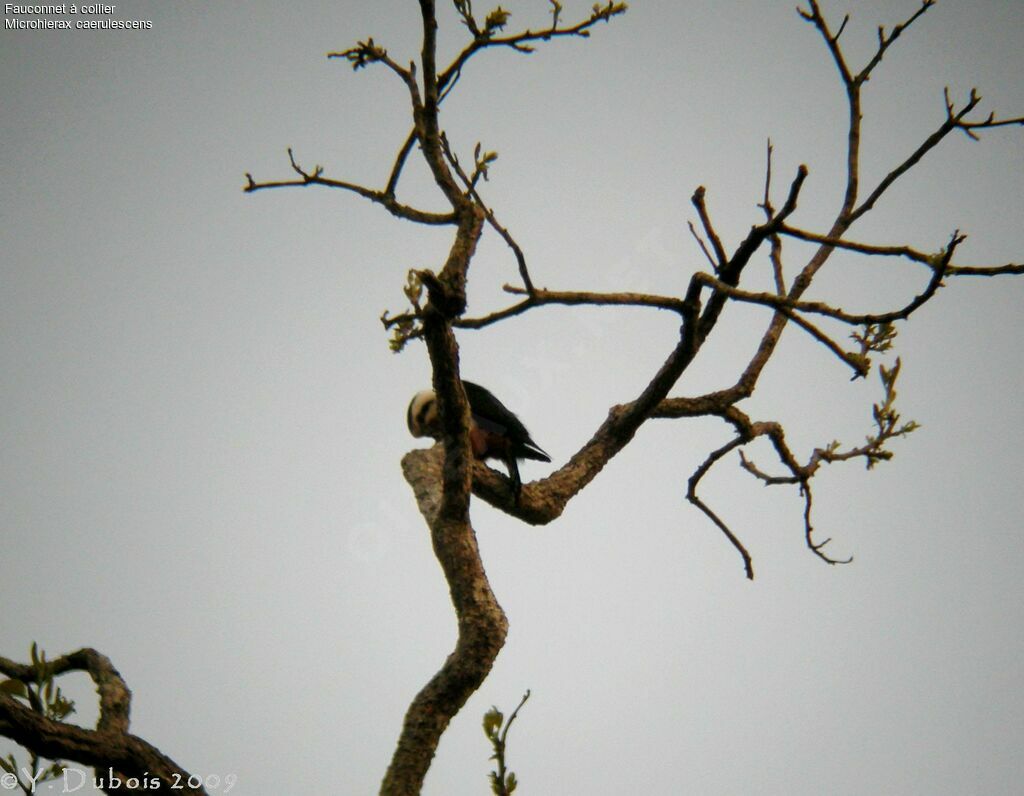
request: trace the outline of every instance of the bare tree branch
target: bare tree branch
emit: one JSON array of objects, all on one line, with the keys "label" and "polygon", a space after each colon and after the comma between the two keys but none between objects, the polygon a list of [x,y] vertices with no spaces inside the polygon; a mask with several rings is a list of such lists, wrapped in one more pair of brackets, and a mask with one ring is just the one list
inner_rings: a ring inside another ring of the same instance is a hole
[{"label": "bare tree branch", "polygon": [[978,122],[959,121],[957,127],[963,131],[974,140],[979,140],[979,136],[974,132],[975,130],[990,129],[1005,126],[1024,126],[1024,116],[1005,119],[996,119],[994,113],[990,113],[986,119]]},{"label": "bare tree branch", "polygon": [[813,496],[809,481],[802,484],[802,491],[805,501],[804,519],[806,544],[811,551],[826,563],[832,565],[848,564],[853,562],[854,558],[852,555],[842,559],[833,558],[823,552],[823,548],[831,541],[831,536],[819,542],[815,542],[813,537],[814,529],[811,522]]},{"label": "bare tree branch", "polygon": [[694,274],[694,279],[711,288],[718,294],[741,302],[759,304],[775,308],[790,318],[793,312],[803,312],[824,315],[852,325],[879,324],[905,319],[933,296],[941,284],[950,258],[957,245],[965,239],[956,232],[946,251],[932,266],[933,274],[924,291],[903,307],[889,312],[853,314],[821,302],[801,301],[772,293],[747,291],[736,288],[705,273]]},{"label": "bare tree branch", "polygon": [[527,291],[508,285],[504,285],[506,292],[527,296],[524,300],[510,307],[479,318],[462,318],[455,321],[454,325],[459,328],[479,329],[522,313],[532,308],[548,305],[578,306],[583,305],[601,306],[644,307],[671,311],[683,315],[687,310],[686,301],[672,297],[627,292],[617,293],[604,293],[581,291],[555,291],[542,288],[534,288],[531,294],[527,295]]},{"label": "bare tree branch", "polygon": [[876,202],[893,183],[915,165],[952,131],[959,128],[965,116],[976,107],[980,99],[975,90],[972,89],[969,99],[963,108],[955,113],[951,107],[947,112],[947,119],[908,157],[885,176],[868,196],[856,209],[852,209],[846,216],[847,226],[873,208]]},{"label": "bare tree branch", "polygon": [[401,203],[396,200],[392,190],[379,191],[356,184],[323,177],[323,167],[317,166],[309,173],[296,163],[292,149],[288,148],[288,154],[292,169],[299,175],[300,179],[257,183],[250,174],[246,174],[247,184],[243,192],[250,193],[266,189],[286,187],[301,187],[316,185],[350,191],[381,205],[398,218],[428,225],[440,225],[453,224],[457,221],[454,213],[437,213],[420,210]]},{"label": "bare tree branch", "polygon": [[464,22],[474,37],[472,42],[466,46],[438,78],[438,86],[443,90],[460,77],[462,69],[471,57],[482,50],[494,47],[506,47],[527,55],[533,51],[532,43],[567,37],[589,38],[591,28],[601,21],[607,22],[626,11],[628,4],[608,2],[604,7],[595,3],[590,17],[574,25],[563,27],[558,26],[561,6],[554,3],[551,28],[539,31],[526,30],[516,34],[503,37],[494,35],[505,27],[509,14],[505,12],[493,18],[492,22],[481,29],[469,9],[468,13],[460,9]]},{"label": "bare tree branch", "polygon": [[707,516],[722,532],[742,557],[747,578],[753,580],[754,574],[751,556],[743,544],[722,519],[698,496],[696,490],[700,481],[715,463],[731,451],[742,445],[747,441],[742,437],[737,437],[709,454],[704,461],[691,476],[688,482],[687,499]]},{"label": "bare tree branch", "polygon": [[688,221],[688,227],[692,235],[711,266],[717,273],[718,263],[714,258],[708,249],[706,244],[697,231],[692,221]]},{"label": "bare tree branch", "polygon": [[894,257],[902,257],[931,266],[934,256],[913,249],[907,246],[888,246],[860,243],[842,238],[823,235],[799,229],[783,223],[779,230],[780,234],[830,247],[844,249],[867,255]]},{"label": "bare tree branch", "polygon": [[405,163],[417,139],[415,127],[413,128],[408,135],[397,155],[384,191],[384,195],[394,196]]},{"label": "bare tree branch", "polygon": [[[709,256],[716,274],[724,266],[728,258],[721,241],[716,232],[710,220],[706,205],[706,189],[702,186],[698,186],[690,200],[696,209],[706,234],[711,243],[715,256],[714,260]],[[702,242],[700,247],[704,248]]]},{"label": "bare tree branch", "polygon": [[1010,263],[1000,266],[949,266],[947,269],[947,274],[953,276],[982,276],[987,277],[1003,275],[1019,275],[1024,274],[1024,264],[1015,264]]},{"label": "bare tree branch", "polygon": [[[754,226],[729,259],[723,263],[719,271],[719,279],[723,285],[734,286],[738,284],[742,273],[755,253],[765,241],[777,233],[786,220],[796,209],[799,193],[808,173],[807,167],[801,164],[792,183],[786,200],[779,213],[763,224]],[[698,346],[704,341],[715,325],[726,301],[726,294],[721,291],[715,291],[707,303],[701,315],[697,331]],[[700,287],[706,274],[695,273],[691,280],[690,292],[699,298]]]},{"label": "bare tree branch", "polygon": [[446,496],[449,471],[443,445],[431,449],[412,451],[403,458],[402,468],[431,531],[435,552],[444,569],[458,621],[458,638],[455,648],[438,671],[411,702],[394,755],[381,787],[381,793],[418,793],[441,736],[452,718],[487,676],[507,634],[507,620],[490,587],[481,561],[475,535],[460,507],[456,516],[450,516],[453,508]]},{"label": "bare tree branch", "polygon": [[[469,193],[477,203],[484,211],[487,222],[502,238],[513,252],[525,290],[529,294],[534,292],[533,284],[528,271],[524,253],[507,229],[498,222],[493,210],[484,202],[476,187],[478,176],[482,173],[486,180],[486,162],[477,161],[477,165],[473,177],[468,176],[461,167],[457,158],[451,150],[446,137],[442,134],[442,143],[445,154]],[[494,159],[498,156],[493,154]],[[479,144],[477,150],[479,154]]]},{"label": "bare tree branch", "polygon": [[894,26],[890,34],[886,34],[884,26],[878,26],[878,47],[876,52],[867,64],[855,78],[859,83],[867,80],[870,74],[882,59],[888,49],[902,33],[906,29],[925,13],[935,4],[935,0],[924,0],[917,11],[904,22]]}]

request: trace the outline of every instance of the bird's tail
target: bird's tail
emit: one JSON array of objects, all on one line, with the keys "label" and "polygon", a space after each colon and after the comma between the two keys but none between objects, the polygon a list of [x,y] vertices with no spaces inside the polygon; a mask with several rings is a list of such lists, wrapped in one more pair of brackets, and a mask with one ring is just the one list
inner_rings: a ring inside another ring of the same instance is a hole
[{"label": "bird's tail", "polygon": [[548,454],[531,440],[523,444],[520,448],[518,454],[520,458],[535,460],[550,463],[551,459]]}]

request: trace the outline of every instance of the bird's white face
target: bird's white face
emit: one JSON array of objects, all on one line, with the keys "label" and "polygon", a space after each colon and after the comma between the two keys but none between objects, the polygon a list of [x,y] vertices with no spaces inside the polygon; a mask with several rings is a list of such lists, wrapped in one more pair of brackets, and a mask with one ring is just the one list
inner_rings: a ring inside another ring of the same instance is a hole
[{"label": "bird's white face", "polygon": [[407,413],[407,424],[411,434],[418,438],[435,436],[439,430],[439,420],[436,396],[432,390],[424,390],[415,395],[409,405]]}]

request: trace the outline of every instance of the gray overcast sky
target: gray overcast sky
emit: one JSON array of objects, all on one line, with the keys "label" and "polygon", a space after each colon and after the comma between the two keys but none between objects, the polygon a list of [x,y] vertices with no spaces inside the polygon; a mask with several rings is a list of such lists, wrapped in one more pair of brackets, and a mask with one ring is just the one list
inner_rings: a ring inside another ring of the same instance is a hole
[{"label": "gray overcast sky", "polygon": [[[132,729],[200,776],[237,774],[240,795],[377,792],[408,702],[450,651],[456,633],[446,587],[397,462],[410,446],[403,411],[430,376],[422,346],[390,355],[378,316],[402,309],[405,270],[441,263],[450,232],[405,225],[359,197],[320,189],[242,194],[245,171],[263,180],[290,177],[285,148],[334,177],[382,185],[409,123],[403,87],[383,68],[358,73],[323,56],[371,35],[401,62],[417,53],[418,11],[414,2],[126,2],[111,18],[152,20],[148,31],[3,31],[0,35],[0,529],[0,654],[23,659],[33,639],[53,656],[88,644],[108,654],[134,690]],[[510,762],[526,794],[1012,794],[1024,779],[1021,489],[1023,279],[952,281],[900,334],[900,410],[923,425],[872,473],[855,463],[822,472],[815,489],[816,530],[854,564],[829,568],[805,550],[796,492],[762,488],[727,458],[705,481],[704,494],[751,548],[758,579],[746,582],[738,557],[712,525],[684,501],[686,476],[729,432],[714,421],[651,424],[552,527],[527,528],[478,503],[473,512],[485,563],[512,629],[491,676],[444,735],[425,794],[485,794],[489,752],[479,721],[491,703],[510,710],[528,687],[534,694],[511,733]],[[444,108],[443,125],[465,158],[477,141],[500,152],[485,193],[527,253],[536,282],[554,288],[679,293],[702,258],[686,228],[694,187],[706,184],[712,217],[731,246],[759,219],[766,137],[774,142],[777,197],[803,162],[811,169],[795,223],[820,230],[841,198],[843,93],[822,41],[785,0],[637,2],[626,16],[582,41],[553,42],[529,57],[502,52],[475,58]],[[559,465],[589,437],[611,404],[634,397],[672,346],[677,323],[655,312],[551,309],[461,338],[463,371],[512,405]],[[943,120],[942,87],[962,99],[973,85],[1001,115],[1024,113],[1024,3],[942,0],[890,52],[865,91],[865,183],[874,184]],[[957,261],[997,265],[1024,257],[1024,136],[1019,127],[945,141],[854,229],[856,239],[938,250],[956,228],[969,234]],[[879,379],[851,384],[840,362],[792,328],[748,410],[756,419],[780,419],[802,455],[834,438],[856,444],[869,430]],[[924,285],[916,266],[837,257],[813,295],[855,311],[900,306]],[[730,383],[768,316],[736,307],[676,392],[690,395]],[[833,23],[852,13],[843,41],[857,65],[872,52],[878,23],[892,26],[917,8],[913,0],[824,1]],[[488,235],[473,266],[472,312],[507,303],[499,287],[516,279],[511,255]],[[443,206],[418,165],[410,168],[404,198],[431,209]],[[544,23],[546,2],[508,2],[514,27]],[[463,34],[442,2],[441,49],[451,55]],[[90,688],[72,684],[84,722],[95,720]],[[586,13],[591,3],[564,2],[566,19]],[[755,444],[749,455],[768,468],[771,451]],[[526,463],[527,480],[549,471]]]}]

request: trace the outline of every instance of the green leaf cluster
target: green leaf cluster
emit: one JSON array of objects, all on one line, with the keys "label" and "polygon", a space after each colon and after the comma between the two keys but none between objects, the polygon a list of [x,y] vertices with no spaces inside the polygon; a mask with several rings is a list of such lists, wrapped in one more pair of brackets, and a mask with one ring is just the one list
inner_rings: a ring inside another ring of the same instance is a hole
[{"label": "green leaf cluster", "polygon": [[919,428],[919,424],[913,420],[900,424],[901,417],[895,408],[896,392],[895,387],[901,368],[901,362],[898,357],[891,368],[879,367],[880,376],[885,392],[883,401],[873,405],[873,416],[877,431],[873,436],[866,437],[869,447],[867,454],[867,468],[871,469],[879,461],[892,459],[892,452],[883,449],[884,443],[890,439],[908,434]]},{"label": "green leaf cluster", "polygon": [[365,67],[370,64],[383,60],[387,57],[387,51],[375,43],[371,36],[364,42],[357,42],[357,46],[344,51],[340,55],[350,62],[354,71],[358,70]]},{"label": "green leaf cluster", "polygon": [[[829,463],[863,457],[869,470],[880,462],[892,459],[893,453],[885,448],[886,443],[893,438],[907,435],[920,427],[916,421],[901,422],[901,416],[895,407],[897,392],[895,388],[901,368],[901,360],[897,358],[891,367],[879,366],[879,372],[884,391],[883,400],[872,405],[872,414],[875,425],[875,432],[866,436],[866,443],[859,447],[843,450],[840,441],[832,441],[827,447],[815,449],[815,457]],[[881,340],[885,332],[875,338]]]},{"label": "green leaf cluster", "polygon": [[504,721],[504,717],[502,713],[496,706],[492,706],[492,709],[484,715],[483,724],[484,732],[486,736],[492,743],[499,739],[498,733]]},{"label": "green leaf cluster", "polygon": [[492,793],[496,796],[508,796],[514,792],[519,784],[514,772],[506,771],[505,751],[508,732],[520,709],[530,696],[529,689],[525,694],[516,708],[506,722],[503,713],[495,706],[483,716],[483,728],[485,735],[492,744],[493,753],[489,759],[497,761],[497,770],[490,772],[489,777]]},{"label": "green leaf cluster", "polygon": [[561,3],[556,0],[548,0],[552,6],[552,29],[557,28],[560,16],[563,9]]},{"label": "green leaf cluster", "polygon": [[392,333],[389,343],[390,350],[395,353],[401,352],[409,341],[420,334],[420,325],[418,320],[421,314],[421,302],[424,285],[416,269],[410,269],[407,274],[406,284],[402,290],[412,306],[412,312],[390,317],[386,311],[381,319],[387,329],[391,329]]},{"label": "green leaf cluster", "polygon": [[471,181],[471,186],[474,187],[481,177],[488,182],[488,169],[491,163],[497,160],[499,154],[495,151],[482,151],[482,145],[479,141],[474,148],[474,172]]},{"label": "green leaf cluster", "polygon": [[496,32],[504,28],[511,14],[500,6],[498,6],[488,14],[485,20],[485,27],[484,32],[485,36],[489,38]]},{"label": "green leaf cluster", "polygon": [[503,784],[495,772],[490,772],[490,777],[492,792],[498,796],[504,796],[507,794],[512,794],[518,785],[514,772],[509,772],[506,776]]},{"label": "green leaf cluster", "polygon": [[512,14],[499,5],[487,14],[481,29],[473,13],[472,0],[454,0],[454,5],[461,18],[463,23],[477,40],[489,40],[498,32],[505,28],[511,15]]},{"label": "green leaf cluster", "polygon": [[865,324],[863,332],[855,332],[849,336],[860,345],[860,354],[865,357],[869,352],[884,353],[892,348],[897,333],[895,326],[891,321],[878,324]]},{"label": "green leaf cluster", "polygon": [[606,5],[595,3],[592,8],[592,13],[591,20],[601,20],[608,21],[613,17],[627,12],[628,4],[624,2],[617,3],[609,1]]},{"label": "green leaf cluster", "polygon": [[[24,701],[34,711],[53,721],[62,721],[75,712],[74,702],[66,698],[59,687],[55,684],[53,666],[46,658],[46,654],[33,642],[30,648],[31,667],[33,671],[32,681],[11,678],[0,682],[0,692]],[[61,761],[54,761],[44,769],[40,767],[40,759],[36,754],[31,754],[31,766],[24,769],[31,772],[28,784],[22,782],[18,764],[12,753],[5,758],[0,758],[0,768],[18,778],[19,787],[26,793],[33,792],[38,783],[56,779],[61,776],[67,765]]]}]

